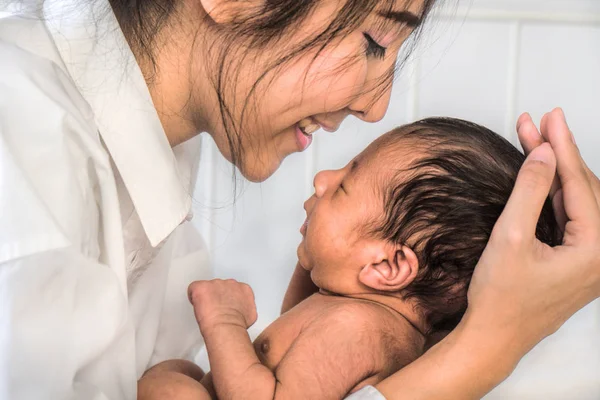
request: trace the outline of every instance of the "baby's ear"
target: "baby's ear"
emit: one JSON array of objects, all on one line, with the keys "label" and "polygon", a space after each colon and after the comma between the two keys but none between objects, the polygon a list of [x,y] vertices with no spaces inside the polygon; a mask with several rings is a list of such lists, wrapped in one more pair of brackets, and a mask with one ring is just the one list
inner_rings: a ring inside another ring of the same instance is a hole
[{"label": "baby's ear", "polygon": [[363,284],[373,289],[381,291],[398,291],[406,287],[412,283],[418,273],[419,265],[418,258],[410,247],[402,245],[397,245],[387,251],[385,256],[378,257],[374,262],[366,265],[362,268],[359,274],[359,281]]}]

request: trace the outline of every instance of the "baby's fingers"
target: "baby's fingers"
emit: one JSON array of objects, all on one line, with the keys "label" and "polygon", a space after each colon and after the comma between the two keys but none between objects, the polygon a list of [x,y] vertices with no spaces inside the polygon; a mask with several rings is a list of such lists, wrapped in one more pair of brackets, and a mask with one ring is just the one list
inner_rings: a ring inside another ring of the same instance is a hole
[{"label": "baby's fingers", "polygon": [[247,328],[251,327],[256,321],[258,317],[257,312],[254,293],[250,286],[246,284],[241,284],[241,291],[245,300],[243,303],[244,309],[244,317],[246,322]]}]

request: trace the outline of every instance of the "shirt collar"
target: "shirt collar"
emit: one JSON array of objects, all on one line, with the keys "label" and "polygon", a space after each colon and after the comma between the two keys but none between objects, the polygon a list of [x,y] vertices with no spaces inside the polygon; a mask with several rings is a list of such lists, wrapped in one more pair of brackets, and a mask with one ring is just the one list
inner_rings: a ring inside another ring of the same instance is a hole
[{"label": "shirt collar", "polygon": [[[180,172],[180,166],[189,167],[190,162],[177,160],[164,132],[142,73],[107,0],[84,2],[76,0],[45,0],[44,5],[45,20],[68,72],[91,107],[101,136],[124,182],[150,242],[154,246],[166,238],[188,215],[191,204],[191,191],[190,180],[194,174],[188,171]],[[197,158],[198,151],[193,156]]]}]

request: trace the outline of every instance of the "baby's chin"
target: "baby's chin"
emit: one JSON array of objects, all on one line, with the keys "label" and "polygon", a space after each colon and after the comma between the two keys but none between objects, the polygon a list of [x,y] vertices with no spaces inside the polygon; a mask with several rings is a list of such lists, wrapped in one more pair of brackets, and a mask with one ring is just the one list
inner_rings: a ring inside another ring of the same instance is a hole
[{"label": "baby's chin", "polygon": [[306,266],[308,263],[306,261],[304,244],[304,240],[302,240],[297,249],[297,254],[298,264],[304,269],[308,271],[307,267]]}]

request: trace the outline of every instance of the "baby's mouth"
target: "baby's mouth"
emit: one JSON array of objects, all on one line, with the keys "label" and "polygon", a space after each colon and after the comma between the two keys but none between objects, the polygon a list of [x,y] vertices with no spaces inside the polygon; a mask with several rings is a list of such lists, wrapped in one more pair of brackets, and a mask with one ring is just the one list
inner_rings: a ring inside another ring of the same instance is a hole
[{"label": "baby's mouth", "polygon": [[308,223],[308,219],[307,217],[300,229],[300,234],[301,232],[302,236],[305,236],[307,229]]}]

